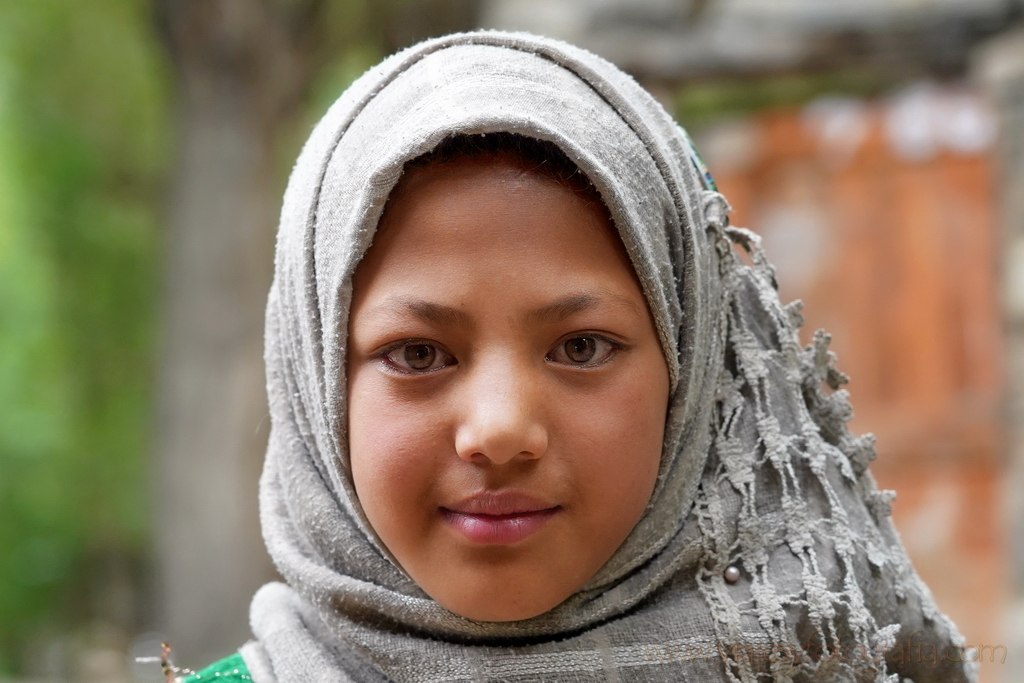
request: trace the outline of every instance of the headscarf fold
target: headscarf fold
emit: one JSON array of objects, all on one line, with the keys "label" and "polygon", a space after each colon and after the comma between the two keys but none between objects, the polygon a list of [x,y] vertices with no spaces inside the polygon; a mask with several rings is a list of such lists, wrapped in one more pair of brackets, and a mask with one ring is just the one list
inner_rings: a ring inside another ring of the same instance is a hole
[{"label": "headscarf fold", "polygon": [[[429,40],[388,58],[353,84],[319,122],[296,163],[284,198],[266,326],[266,367],[272,426],[260,492],[261,520],[268,551],[288,585],[270,584],[257,592],[250,612],[255,639],[241,650],[255,681],[562,681],[595,680],[705,681],[888,680],[949,681],[974,680],[960,637],[911,568],[888,517],[889,494],[877,490],[866,468],[874,453],[870,437],[855,438],[845,429],[850,407],[823,334],[801,349],[798,306],[781,306],[770,267],[752,233],[727,225],[728,204],[708,180],[687,135],[649,94],[615,66],[577,47],[531,35],[482,31]],[[586,586],[548,613],[521,622],[480,623],[455,615],[436,604],[405,574],[376,537],[355,496],[347,452],[345,355],[353,273],[372,241],[378,221],[405,165],[452,136],[501,132],[550,141],[575,163],[596,187],[627,250],[649,305],[669,368],[671,395],[658,481],[644,515],[616,553]],[[917,653],[900,650],[910,637]]]}]

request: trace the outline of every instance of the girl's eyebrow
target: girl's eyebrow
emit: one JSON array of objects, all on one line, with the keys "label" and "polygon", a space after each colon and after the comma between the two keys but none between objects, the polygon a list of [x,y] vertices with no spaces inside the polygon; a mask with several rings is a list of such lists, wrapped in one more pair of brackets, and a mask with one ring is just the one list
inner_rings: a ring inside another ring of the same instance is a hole
[{"label": "girl's eyebrow", "polygon": [[380,306],[375,308],[374,312],[378,311],[391,315],[398,311],[408,313],[426,322],[439,326],[472,328],[472,321],[470,316],[456,308],[412,297],[400,296],[388,297]]},{"label": "girl's eyebrow", "polygon": [[599,294],[591,293],[574,293],[561,298],[550,304],[534,310],[529,313],[528,318],[540,322],[560,322],[576,314],[608,302],[627,308],[635,314],[642,315],[633,301],[616,293],[602,290]]}]

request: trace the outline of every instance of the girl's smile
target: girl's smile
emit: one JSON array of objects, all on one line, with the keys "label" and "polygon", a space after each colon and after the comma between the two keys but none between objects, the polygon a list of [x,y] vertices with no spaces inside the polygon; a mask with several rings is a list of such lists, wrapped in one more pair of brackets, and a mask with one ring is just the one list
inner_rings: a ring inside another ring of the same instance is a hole
[{"label": "girl's smile", "polygon": [[472,542],[483,544],[510,545],[522,541],[542,529],[549,519],[562,511],[559,505],[537,499],[528,493],[511,490],[485,491],[471,496],[451,506],[439,508],[446,522]]},{"label": "girl's smile", "polygon": [[618,548],[645,511],[658,472],[668,397],[668,372],[645,298],[603,205],[596,197],[531,169],[513,155],[491,155],[436,164],[409,170],[391,196],[374,241],[355,274],[348,349],[349,437],[353,480],[368,521],[393,557],[425,592],[449,610],[477,621],[523,620],[549,611],[585,585]]}]

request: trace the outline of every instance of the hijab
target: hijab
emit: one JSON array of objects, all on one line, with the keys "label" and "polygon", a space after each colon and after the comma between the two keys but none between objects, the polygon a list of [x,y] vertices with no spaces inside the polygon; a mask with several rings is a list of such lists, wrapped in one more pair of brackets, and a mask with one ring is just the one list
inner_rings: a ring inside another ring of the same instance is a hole
[{"label": "hijab", "polygon": [[[389,57],[354,82],[315,127],[293,170],[284,199],[267,310],[265,356],[272,427],[260,489],[261,522],[268,551],[286,582],[263,586],[250,607],[254,638],[241,651],[255,681],[511,681],[644,680],[655,681],[974,680],[962,639],[913,570],[889,519],[890,493],[878,491],[866,466],[874,455],[871,438],[848,433],[849,402],[823,332],[801,348],[799,304],[783,306],[756,235],[727,223],[728,204],[710,181],[687,135],[646,91],[611,63],[569,44],[525,34],[481,31],[428,40]],[[353,273],[371,243],[382,212],[406,165],[453,136],[500,132],[554,143],[590,180],[605,204],[642,285],[669,368],[671,394],[658,478],[646,512],[617,551],[582,589],[542,616],[516,622],[475,622],[448,611],[429,598],[402,570],[372,532],[355,494],[347,451],[345,358]]]}]

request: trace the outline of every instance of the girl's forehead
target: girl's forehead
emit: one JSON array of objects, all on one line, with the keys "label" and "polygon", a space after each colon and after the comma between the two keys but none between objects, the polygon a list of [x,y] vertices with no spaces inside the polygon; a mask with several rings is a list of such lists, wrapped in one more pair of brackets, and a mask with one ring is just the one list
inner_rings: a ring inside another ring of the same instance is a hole
[{"label": "girl's forehead", "polygon": [[364,309],[360,304],[370,298],[378,304],[387,299],[423,298],[424,293],[458,303],[471,294],[477,302],[488,295],[496,306],[529,308],[544,305],[574,291],[603,295],[617,288],[635,298],[634,307],[646,313],[646,304],[631,263],[603,204],[558,180],[533,171],[513,157],[503,156],[446,161],[412,169],[392,194],[375,238],[354,276],[355,316]]},{"label": "girl's forehead", "polygon": [[[454,249],[465,251],[478,240],[485,239],[508,247],[513,256],[525,247],[518,239],[527,239],[531,228],[537,221],[566,222],[572,220],[574,230],[561,236],[566,240],[577,243],[597,237],[613,246],[623,262],[628,263],[628,257],[606,207],[593,187],[553,176],[530,160],[509,152],[498,152],[484,155],[459,157],[408,168],[390,196],[373,240],[378,250],[395,241],[399,229],[406,236],[415,233],[422,247],[427,250],[427,239],[450,239]],[[545,234],[531,238],[550,237],[560,226],[548,225]],[[502,224],[503,230],[493,230],[496,224]]]}]

